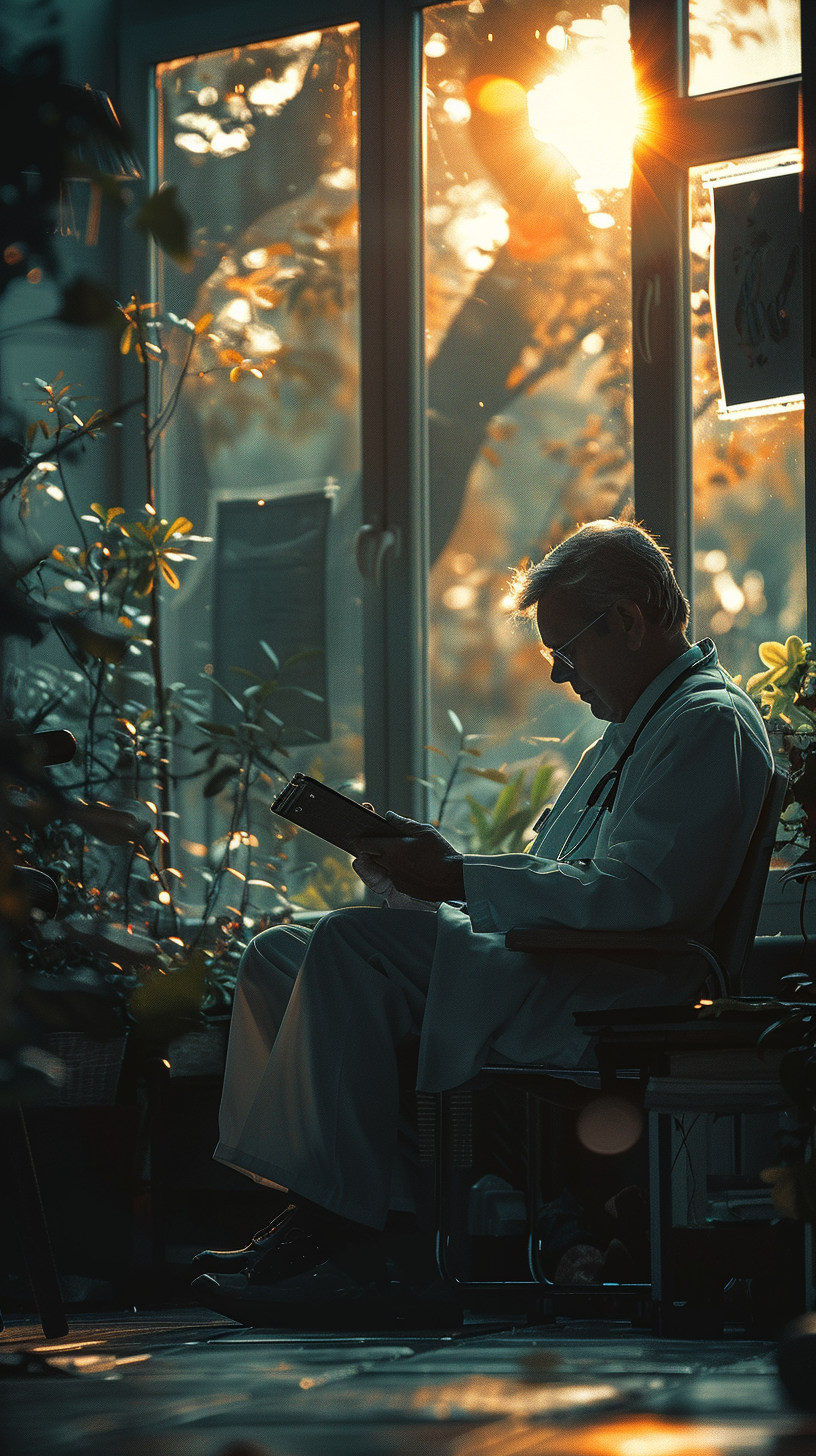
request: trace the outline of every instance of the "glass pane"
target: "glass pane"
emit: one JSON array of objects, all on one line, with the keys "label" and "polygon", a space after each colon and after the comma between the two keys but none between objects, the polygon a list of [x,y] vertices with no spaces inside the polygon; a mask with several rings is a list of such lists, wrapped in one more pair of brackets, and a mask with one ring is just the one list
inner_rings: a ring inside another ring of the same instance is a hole
[{"label": "glass pane", "polygon": [[[742,674],[744,679],[763,669],[756,650],[761,642],[771,639],[784,641],[791,634],[806,636],[806,610],[803,409],[756,405],[754,413],[728,418],[722,402],[711,313],[712,185],[729,174],[741,179],[779,169],[782,175],[799,154],[781,153],[719,168],[700,168],[691,173],[690,213],[693,406],[694,553],[694,620],[696,637],[713,636],[722,662],[733,675]],[[754,307],[768,308],[778,294],[783,264],[753,277]],[[770,241],[762,245],[771,262]]]},{"label": "glass pane", "polygon": [[[464,756],[442,824],[463,846],[501,848],[515,842],[487,826],[464,797],[468,794],[494,816],[502,778],[518,782],[518,820],[520,840],[537,814],[525,808],[538,764],[551,764],[556,777],[570,768],[601,726],[565,686],[552,686],[532,633],[512,624],[507,611],[508,576],[527,557],[539,558],[583,521],[620,513],[631,500],[631,446],[629,173],[636,113],[626,14],[621,7],[597,2],[574,20],[555,3],[525,0],[511,6],[475,0],[468,5],[439,5],[425,12],[427,79],[426,310],[431,515],[430,654],[433,747],[456,758],[459,721],[479,757]],[[434,752],[427,765],[434,812],[449,766]]]},{"label": "glass pane", "polygon": [[689,0],[689,95],[696,95],[719,91],[798,74],[801,70],[800,0],[743,0],[736,5],[717,0]]},{"label": "glass pane", "polygon": [[[358,26],[344,26],[172,61],[158,67],[160,182],[173,185],[192,222],[194,266],[187,274],[167,263],[160,268],[160,302],[165,313],[194,322],[199,332],[176,328],[176,371],[192,341],[188,376],[159,448],[157,505],[167,519],[184,514],[211,543],[199,543],[180,590],[164,593],[163,620],[167,679],[200,683],[204,718],[228,730],[239,724],[239,710],[207,678],[219,682],[246,710],[262,700],[246,688],[279,675],[279,685],[258,710],[267,738],[267,757],[288,775],[299,769],[358,795],[363,792],[361,597],[353,547],[361,519],[358,365],[357,112]],[[246,880],[227,877],[225,900],[251,924],[280,903],[268,880],[304,907],[321,908],[354,900],[360,886],[345,857],[303,834],[287,845],[285,872],[272,856],[283,847],[268,806],[284,779],[269,763],[255,763],[250,772],[246,812],[238,814],[247,779],[227,783],[206,800],[199,777],[179,783],[180,857],[190,900],[200,904],[206,889],[195,890],[198,868],[211,874],[225,843],[232,842],[231,863]],[[178,749],[173,766],[182,774],[200,762]],[[343,602],[343,611],[328,611],[327,602]],[[171,402],[169,366],[164,399]]]}]

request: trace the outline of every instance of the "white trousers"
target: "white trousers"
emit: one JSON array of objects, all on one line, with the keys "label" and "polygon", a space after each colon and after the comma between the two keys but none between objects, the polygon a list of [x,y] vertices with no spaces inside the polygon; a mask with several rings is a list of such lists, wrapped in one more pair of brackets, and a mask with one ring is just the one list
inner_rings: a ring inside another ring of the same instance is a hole
[{"label": "white trousers", "polygon": [[327,914],[313,931],[282,925],[258,935],[245,951],[237,981],[215,1158],[259,1182],[294,1191],[332,1211],[375,1228],[383,1227],[389,1208],[412,1210],[416,1185],[400,1141],[398,1047],[410,1033],[421,1033],[418,1087],[429,1091],[460,1085],[478,1072],[490,1050],[515,1063],[543,1061],[555,1067],[595,1066],[590,1042],[574,1025],[574,1009],[678,1002],[700,985],[701,967],[694,957],[664,971],[605,962],[592,955],[542,958],[506,951],[503,935],[475,934],[465,915],[356,907]]},{"label": "white trousers", "polygon": [[398,1151],[399,1092],[396,1049],[408,1034],[421,1028],[437,933],[437,916],[419,911],[386,911],[361,907],[328,913],[313,931],[284,925],[259,934],[247,947],[237,979],[215,1158],[260,1182],[294,1191],[340,1215],[380,1229],[390,1208],[414,1209],[407,1171]]}]

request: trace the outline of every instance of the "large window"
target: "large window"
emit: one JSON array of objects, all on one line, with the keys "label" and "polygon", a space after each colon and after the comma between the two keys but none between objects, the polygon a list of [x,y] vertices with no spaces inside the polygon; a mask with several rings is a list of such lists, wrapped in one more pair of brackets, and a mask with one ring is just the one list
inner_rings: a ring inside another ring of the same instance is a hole
[{"label": "large window", "polygon": [[[565,10],[559,0],[453,0],[449,3],[301,1],[296,24],[278,0],[241,6],[239,35],[226,5],[164,20],[157,0],[145,0],[124,38],[133,115],[153,85],[156,180],[174,185],[195,226],[195,270],[158,276],[163,307],[206,326],[196,339],[185,398],[163,440],[158,479],[163,514],[185,513],[211,542],[163,614],[169,652],[186,678],[192,667],[233,691],[244,673],[266,671],[266,647],[292,663],[277,702],[287,762],[383,806],[434,816],[461,753],[443,824],[462,845],[497,848],[525,841],[535,793],[555,788],[599,726],[566,689],[552,687],[533,638],[508,618],[510,572],[593,517],[631,512],[664,540],[693,603],[696,636],[712,635],[730,672],[751,674],[760,641],[807,631],[803,379],[795,366],[803,335],[801,165],[797,127],[800,7],[796,0],[637,0]],[[294,843],[290,892],[306,907],[340,903],[356,891],[346,863],[316,844]],[[195,784],[181,804],[186,840],[211,842],[224,832],[226,808],[217,797],[205,816]],[[230,723],[230,703],[214,688],[211,711]]]}]

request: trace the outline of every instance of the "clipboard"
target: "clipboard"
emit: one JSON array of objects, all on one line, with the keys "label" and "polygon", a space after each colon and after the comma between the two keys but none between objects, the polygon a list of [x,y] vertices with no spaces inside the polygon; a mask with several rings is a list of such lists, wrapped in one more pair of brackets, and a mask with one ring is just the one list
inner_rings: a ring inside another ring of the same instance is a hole
[{"label": "clipboard", "polygon": [[304,830],[353,855],[352,842],[369,837],[404,837],[407,831],[399,828],[378,814],[308,775],[297,772],[269,807],[272,812]]}]

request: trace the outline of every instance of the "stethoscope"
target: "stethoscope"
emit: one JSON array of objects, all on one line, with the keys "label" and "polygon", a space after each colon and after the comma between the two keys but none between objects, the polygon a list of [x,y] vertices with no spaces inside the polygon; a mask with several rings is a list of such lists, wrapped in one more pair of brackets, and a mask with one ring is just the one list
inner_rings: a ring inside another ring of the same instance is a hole
[{"label": "stethoscope", "polygon": [[[576,823],[570,830],[561,848],[555,857],[556,862],[572,862],[571,858],[575,853],[590,837],[607,810],[612,808],[622,767],[620,760],[616,767],[603,777],[592,791]],[[601,794],[608,784],[609,792],[592,819],[588,827],[577,841],[573,843],[574,836],[579,832],[588,813],[594,809]],[[547,808],[533,827],[534,833],[539,833],[553,809]]]},{"label": "stethoscope", "polygon": [[[704,656],[697,659],[673,680],[650,708],[611,770],[606,773],[593,788],[576,823],[570,830],[559,852],[555,857],[556,862],[574,862],[574,854],[590,837],[599,824],[605,812],[611,811],[614,805],[623,769],[634,751],[638,738],[648,723],[686,678],[706,662],[713,644],[707,639],[699,644]],[[591,822],[580,838],[573,843],[574,837],[578,834],[587,815],[595,808],[604,796]],[[548,806],[533,827],[533,832],[538,835],[552,811]]]}]

